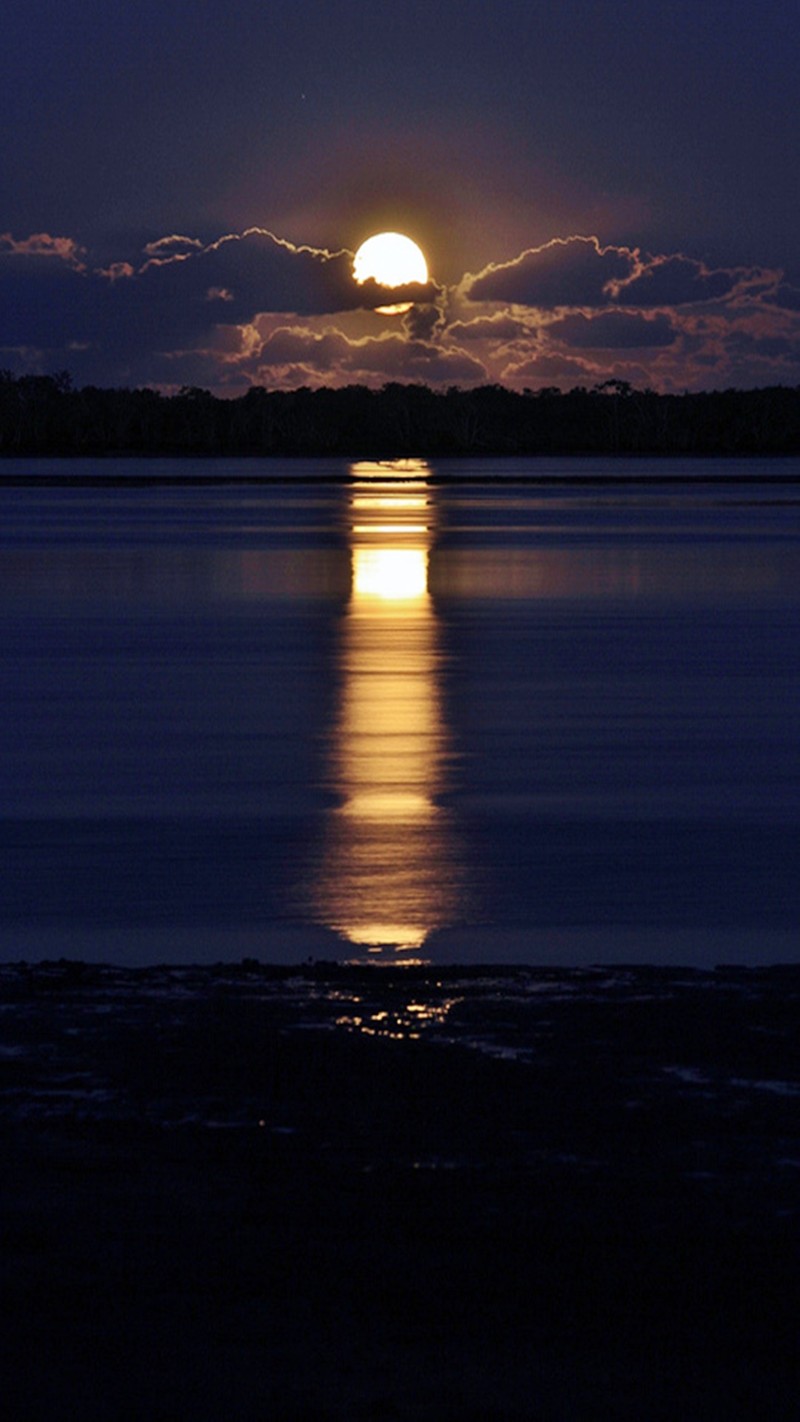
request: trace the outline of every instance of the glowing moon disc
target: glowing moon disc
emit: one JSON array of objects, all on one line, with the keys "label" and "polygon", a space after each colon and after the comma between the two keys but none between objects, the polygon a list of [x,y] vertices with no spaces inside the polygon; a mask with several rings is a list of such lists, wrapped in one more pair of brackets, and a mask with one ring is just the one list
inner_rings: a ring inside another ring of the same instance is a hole
[{"label": "glowing moon disc", "polygon": [[[403,286],[409,283],[426,283],[428,279],[428,270],[425,258],[419,246],[409,238],[396,232],[383,232],[368,238],[359,248],[354,257],[353,275],[356,282],[360,284],[370,279],[387,288]],[[396,314],[410,309],[411,302],[404,302],[375,309],[382,314]]]}]

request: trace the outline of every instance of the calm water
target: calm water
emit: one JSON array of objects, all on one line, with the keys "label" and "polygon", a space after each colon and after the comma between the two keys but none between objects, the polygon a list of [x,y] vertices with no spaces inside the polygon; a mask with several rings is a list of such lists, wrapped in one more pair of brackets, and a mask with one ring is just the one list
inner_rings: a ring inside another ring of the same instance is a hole
[{"label": "calm water", "polygon": [[309,462],[27,461],[0,465],[0,748],[3,959],[72,956],[128,963],[323,957],[453,961],[767,963],[798,958],[800,905],[800,461],[694,463],[581,461],[379,465]]}]

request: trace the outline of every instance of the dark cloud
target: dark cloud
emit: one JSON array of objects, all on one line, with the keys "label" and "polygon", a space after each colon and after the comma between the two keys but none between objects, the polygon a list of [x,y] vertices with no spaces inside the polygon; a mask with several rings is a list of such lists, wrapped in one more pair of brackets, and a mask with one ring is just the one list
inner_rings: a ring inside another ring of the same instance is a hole
[{"label": "dark cloud", "polygon": [[482,384],[487,378],[486,367],[479,361],[457,348],[442,347],[433,343],[419,340],[409,340],[395,335],[353,343],[345,364],[352,372],[384,374],[388,377],[414,382],[437,384],[447,383]]},{"label": "dark cloud", "polygon": [[[352,279],[352,255],[344,251],[333,253],[312,247],[296,246],[264,229],[252,228],[241,234],[229,234],[201,248],[190,247],[165,254],[161,242],[149,245],[161,253],[144,264],[136,278],[145,300],[151,296],[168,307],[189,309],[195,300],[205,301],[209,289],[229,291],[232,300],[227,319],[250,319],[259,311],[292,312],[300,315],[323,314],[359,306],[358,291]],[[175,239],[164,239],[170,245]]]},{"label": "dark cloud", "polygon": [[781,283],[771,291],[764,294],[762,299],[765,304],[773,305],[782,309],[790,311],[800,311],[800,288],[786,283]]},{"label": "dark cloud", "polygon": [[175,349],[203,338],[218,318],[230,322],[248,322],[261,310],[308,315],[355,308],[362,302],[351,276],[351,255],[295,246],[257,228],[238,236],[226,236],[207,246],[198,246],[194,239],[168,237],[148,244],[145,263],[137,269],[124,260],[93,271],[77,258],[79,249],[67,239],[39,234],[23,243],[5,239],[0,251],[0,346],[34,345],[50,351],[71,340],[93,345],[120,360],[151,350]]},{"label": "dark cloud", "polygon": [[678,254],[645,259],[640,268],[631,278],[621,284],[615,294],[619,305],[634,307],[672,306],[714,301],[727,297],[739,289],[748,274],[743,270],[709,270],[700,262]]},{"label": "dark cloud", "polygon": [[467,276],[463,285],[464,293],[470,301],[501,302],[516,305],[544,308],[607,305],[615,287],[633,274],[636,265],[634,252],[624,247],[603,247],[595,236],[573,236],[565,239],[556,238],[540,247],[529,249],[513,260],[502,264],[492,264],[479,274]]},{"label": "dark cloud", "polygon": [[416,304],[403,316],[403,328],[411,339],[429,339],[444,324],[444,312],[440,307],[434,304]]},{"label": "dark cloud", "polygon": [[431,281],[424,284],[416,282],[386,288],[370,278],[355,286],[355,301],[351,292],[345,306],[344,301],[338,309],[348,309],[354,307],[371,310],[410,303],[415,304],[432,304],[443,295],[441,288]]},{"label": "dark cloud", "polygon": [[311,370],[326,371],[336,368],[347,356],[350,346],[345,336],[338,332],[315,333],[301,328],[279,327],[268,336],[258,352],[257,358],[259,366],[273,366],[302,365]]},{"label": "dark cloud", "polygon": [[64,347],[69,341],[92,341],[104,319],[104,295],[97,282],[78,265],[55,256],[25,255],[18,248],[0,253],[0,346],[32,346],[47,349]]},{"label": "dark cloud", "polygon": [[468,276],[463,283],[463,292],[470,301],[498,302],[543,309],[578,307],[593,308],[614,305],[642,309],[717,302],[746,294],[755,295],[779,281],[780,273],[759,268],[709,268],[703,263],[680,253],[654,256],[626,246],[602,246],[596,236],[574,236],[564,239],[555,239],[539,248],[528,249],[511,262],[491,265],[476,276]]},{"label": "dark cloud", "polygon": [[662,314],[654,317],[612,311],[596,316],[587,316],[581,312],[574,313],[552,323],[546,328],[547,335],[570,347],[590,349],[613,349],[669,346],[675,342],[678,334],[669,318]]},{"label": "dark cloud", "polygon": [[732,331],[727,339],[726,345],[729,352],[737,354],[753,355],[769,359],[784,358],[794,361],[800,360],[800,332],[794,339],[781,335],[761,335],[747,331]]}]

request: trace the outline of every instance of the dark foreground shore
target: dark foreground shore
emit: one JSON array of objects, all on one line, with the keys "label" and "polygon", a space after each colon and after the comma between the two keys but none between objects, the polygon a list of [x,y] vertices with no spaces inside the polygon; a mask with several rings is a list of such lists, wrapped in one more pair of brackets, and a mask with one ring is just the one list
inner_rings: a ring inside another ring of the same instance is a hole
[{"label": "dark foreground shore", "polygon": [[6,1279],[0,1347],[5,1415],[18,1420],[211,1419],[398,1419],[465,1422],[792,1419],[798,1415],[800,968],[749,971],[364,969],[312,964],[299,972],[258,966],[129,971],[63,964],[0,967],[0,1226]]}]

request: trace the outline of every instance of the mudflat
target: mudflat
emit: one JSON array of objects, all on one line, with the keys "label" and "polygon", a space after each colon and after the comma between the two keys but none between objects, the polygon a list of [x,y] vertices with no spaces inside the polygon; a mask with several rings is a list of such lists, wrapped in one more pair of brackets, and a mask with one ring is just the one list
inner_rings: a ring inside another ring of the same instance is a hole
[{"label": "mudflat", "polygon": [[216,967],[128,969],[64,962],[0,967],[0,1193],[6,1284],[1,1346],[6,1414],[17,1419],[268,1419],[583,1420],[785,1418],[796,1416],[800,1168],[798,1010],[800,969],[519,968],[380,968],[319,963],[283,969],[253,961]]}]

